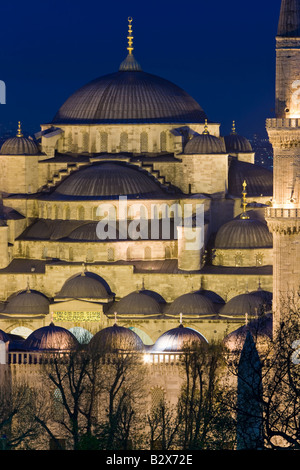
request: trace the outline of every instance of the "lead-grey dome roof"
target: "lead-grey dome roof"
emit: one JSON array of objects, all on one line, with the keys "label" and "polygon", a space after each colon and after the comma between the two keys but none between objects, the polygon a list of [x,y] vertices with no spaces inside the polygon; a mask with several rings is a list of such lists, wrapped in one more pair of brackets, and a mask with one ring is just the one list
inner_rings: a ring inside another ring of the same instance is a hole
[{"label": "lead-grey dome roof", "polygon": [[123,195],[135,197],[162,196],[165,192],[156,180],[149,174],[140,170],[133,165],[129,165],[118,163],[106,162],[89,166],[73,173],[62,182],[58,186],[55,191],[55,195],[62,196],[104,198],[118,197]]},{"label": "lead-grey dome roof", "polygon": [[267,224],[257,219],[250,219],[252,218],[244,219],[240,218],[238,219],[234,219],[221,226],[217,233],[215,240],[215,248],[222,249],[240,249],[263,248],[271,248],[273,244],[273,239],[272,235],[269,231]]},{"label": "lead-grey dome roof", "polygon": [[187,315],[207,315],[211,316],[216,314],[214,306],[211,300],[200,293],[196,292],[191,292],[180,296],[175,299],[168,308],[166,313],[171,314],[178,315],[181,313]]},{"label": "lead-grey dome roof", "polygon": [[48,298],[43,294],[37,291],[30,289],[28,289],[14,294],[8,299],[7,304],[3,312],[5,314],[18,314],[27,316],[36,315],[45,315],[49,313],[49,308],[50,302]]},{"label": "lead-grey dome roof", "polygon": [[74,275],[65,282],[60,291],[57,295],[57,298],[74,298],[105,299],[110,298],[112,294],[111,295],[109,287],[107,284],[101,277],[94,273],[87,271],[83,271],[82,273]]},{"label": "lead-grey dome roof", "polygon": [[92,123],[195,123],[204,122],[206,115],[197,102],[181,88],[169,81],[159,77],[142,71],[135,60],[131,63],[126,59],[121,66],[119,71],[111,74],[100,77],[83,86],[69,97],[57,112],[52,122],[56,124],[71,123],[77,124]]},{"label": "lead-grey dome roof", "polygon": [[208,154],[221,154],[226,153],[226,150],[224,142],[222,139],[208,133],[204,133],[202,134],[196,135],[191,139],[187,143],[184,148],[184,154],[201,154],[203,155]]},{"label": "lead-grey dome roof", "polygon": [[17,137],[12,137],[4,141],[3,145],[2,145],[0,153],[3,155],[36,155],[41,154],[37,144],[34,140],[24,137],[25,136],[20,137],[16,136]]},{"label": "lead-grey dome roof", "polygon": [[226,148],[227,153],[246,153],[253,152],[253,150],[251,144],[247,138],[236,133],[232,133],[224,137],[225,144]]},{"label": "lead-grey dome roof", "polygon": [[266,196],[273,196],[273,173],[268,169],[258,165],[242,161],[240,161],[233,157],[230,161],[228,176],[228,193],[234,196],[241,196],[243,182],[246,181],[247,185],[247,197]]},{"label": "lead-grey dome roof", "polygon": [[121,299],[116,304],[111,307],[111,313],[115,312],[119,315],[157,315],[161,314],[161,307],[159,303],[152,294],[150,294],[146,291],[138,291],[132,292]]},{"label": "lead-grey dome roof", "polygon": [[265,312],[268,307],[262,298],[256,295],[249,293],[243,293],[245,294],[240,294],[230,299],[220,310],[220,315],[229,317],[240,316],[244,317],[246,313],[250,316],[251,315],[259,315]]}]

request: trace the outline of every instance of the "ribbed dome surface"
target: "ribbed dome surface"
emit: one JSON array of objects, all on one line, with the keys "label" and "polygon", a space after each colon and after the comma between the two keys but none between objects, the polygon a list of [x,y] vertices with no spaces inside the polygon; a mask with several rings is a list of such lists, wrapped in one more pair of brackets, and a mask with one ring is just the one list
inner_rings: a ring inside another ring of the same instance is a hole
[{"label": "ribbed dome surface", "polygon": [[65,179],[55,190],[55,194],[66,196],[103,198],[118,197],[122,195],[133,196],[139,196],[144,197],[152,195],[163,195],[164,192],[156,181],[149,175],[132,166],[127,166],[120,163],[101,163],[103,164],[93,165],[75,172]]},{"label": "ribbed dome surface", "polygon": [[101,352],[128,351],[141,350],[144,348],[144,344],[138,335],[133,331],[131,329],[114,324],[113,326],[105,328],[96,333],[91,340],[89,344],[90,348],[95,352]]},{"label": "ribbed dome surface", "polygon": [[184,348],[191,347],[195,344],[207,343],[206,339],[198,332],[190,328],[185,327],[181,324],[180,326],[167,331],[159,337],[151,349],[152,352],[181,352]]},{"label": "ribbed dome surface", "polygon": [[4,143],[1,148],[1,154],[6,155],[36,155],[40,153],[38,146],[34,141],[28,138],[22,137],[16,137],[18,136],[7,139]]},{"label": "ribbed dome surface", "polygon": [[253,152],[253,150],[249,140],[242,136],[236,133],[233,133],[229,135],[224,137],[225,144],[226,148],[227,153],[242,153]]},{"label": "ribbed dome surface", "polygon": [[247,185],[247,193],[248,197],[263,196],[273,196],[273,172],[261,166],[237,160],[236,158],[232,158],[230,163],[228,175],[228,193],[235,196],[241,196],[243,182],[246,181]]},{"label": "ribbed dome surface", "polygon": [[215,248],[222,249],[233,249],[240,248],[238,249],[257,248],[271,248],[273,244],[272,235],[269,231],[266,223],[262,222],[257,219],[235,219],[228,222],[222,226],[217,233],[215,240]]},{"label": "ribbed dome surface", "polygon": [[101,277],[94,273],[85,271],[72,277],[65,282],[61,290],[57,295],[58,298],[82,298],[101,299],[105,299],[111,297],[108,285]]},{"label": "ribbed dome surface", "polygon": [[191,140],[189,140],[185,146],[184,151],[185,154],[215,154],[226,153],[226,149],[225,146],[224,141],[217,137],[208,133],[206,134],[202,134],[194,136]]},{"label": "ribbed dome surface", "polygon": [[29,351],[33,351],[37,350],[42,351],[68,351],[74,348],[79,344],[75,337],[71,332],[64,328],[55,325],[51,322],[49,326],[42,327],[36,330],[27,337],[23,344],[22,348]]},{"label": "ribbed dome surface", "polygon": [[28,289],[12,295],[9,299],[3,313],[5,314],[7,313],[25,315],[45,315],[49,313],[49,301],[47,297],[41,293],[34,290]]},{"label": "ribbed dome surface", "polygon": [[161,313],[161,309],[159,304],[153,296],[147,293],[143,293],[143,291],[137,291],[129,294],[122,298],[113,308],[115,313],[122,315],[157,315]]},{"label": "ribbed dome surface", "polygon": [[167,313],[170,314],[179,315],[180,313],[188,315],[215,315],[216,313],[214,306],[211,300],[197,292],[190,293],[184,294],[175,299],[169,307],[168,306]]},{"label": "ribbed dome surface", "polygon": [[96,231],[98,222],[92,222],[90,223],[81,225],[81,226],[77,228],[73,231],[71,233],[68,237],[70,240],[85,241],[99,241],[99,238]]},{"label": "ribbed dome surface", "polygon": [[219,313],[223,316],[242,316],[244,317],[246,313],[249,315],[256,315],[262,314],[265,309],[265,304],[263,300],[259,296],[248,293],[244,293],[246,294],[241,294],[234,297],[229,300],[221,309]]},{"label": "ribbed dome surface", "polygon": [[206,116],[202,109],[195,100],[179,87],[169,81],[154,75],[136,69],[135,61],[134,70],[130,70],[129,63],[125,60],[125,65],[118,72],[100,77],[83,86],[68,98],[58,111],[52,122],[56,124],[63,123],[196,123],[203,122]]}]

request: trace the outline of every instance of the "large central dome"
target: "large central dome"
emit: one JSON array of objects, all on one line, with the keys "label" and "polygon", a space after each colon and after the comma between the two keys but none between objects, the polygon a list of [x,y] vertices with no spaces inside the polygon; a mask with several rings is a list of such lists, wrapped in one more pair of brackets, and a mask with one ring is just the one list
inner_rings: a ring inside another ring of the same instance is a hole
[{"label": "large central dome", "polygon": [[197,102],[182,89],[171,82],[159,77],[142,71],[139,65],[132,56],[128,56],[122,63],[118,72],[100,77],[83,86],[68,98],[58,111],[52,122],[56,124],[73,123],[83,124],[88,123],[195,123],[204,122],[206,115]]}]

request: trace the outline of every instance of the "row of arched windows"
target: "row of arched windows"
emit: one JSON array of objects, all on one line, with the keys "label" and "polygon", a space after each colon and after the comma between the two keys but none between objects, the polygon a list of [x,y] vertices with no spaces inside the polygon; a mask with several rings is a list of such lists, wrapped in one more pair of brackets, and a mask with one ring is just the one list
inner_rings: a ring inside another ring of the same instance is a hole
[{"label": "row of arched windows", "polygon": [[[120,135],[120,139],[119,144],[121,152],[127,152],[133,150],[129,148],[129,136],[127,132],[122,132]],[[145,153],[149,152],[149,137],[147,132],[143,131],[140,135],[140,152]],[[108,132],[100,132],[100,152],[108,152]],[[160,135],[160,151],[167,151],[167,132],[163,131]]]}]

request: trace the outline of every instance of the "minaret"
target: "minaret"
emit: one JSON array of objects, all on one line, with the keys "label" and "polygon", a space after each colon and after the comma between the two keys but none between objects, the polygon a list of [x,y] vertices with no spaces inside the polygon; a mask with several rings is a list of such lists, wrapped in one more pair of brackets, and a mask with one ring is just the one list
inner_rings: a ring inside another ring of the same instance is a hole
[{"label": "minaret", "polygon": [[273,233],[273,305],[274,319],[273,324],[275,330],[283,319],[288,307],[288,296],[298,298],[297,294],[300,288],[300,0],[282,0],[276,43],[276,118],[267,119],[266,128],[274,151],[273,166],[273,180],[274,184],[272,206],[266,210],[266,217],[270,231]]}]

